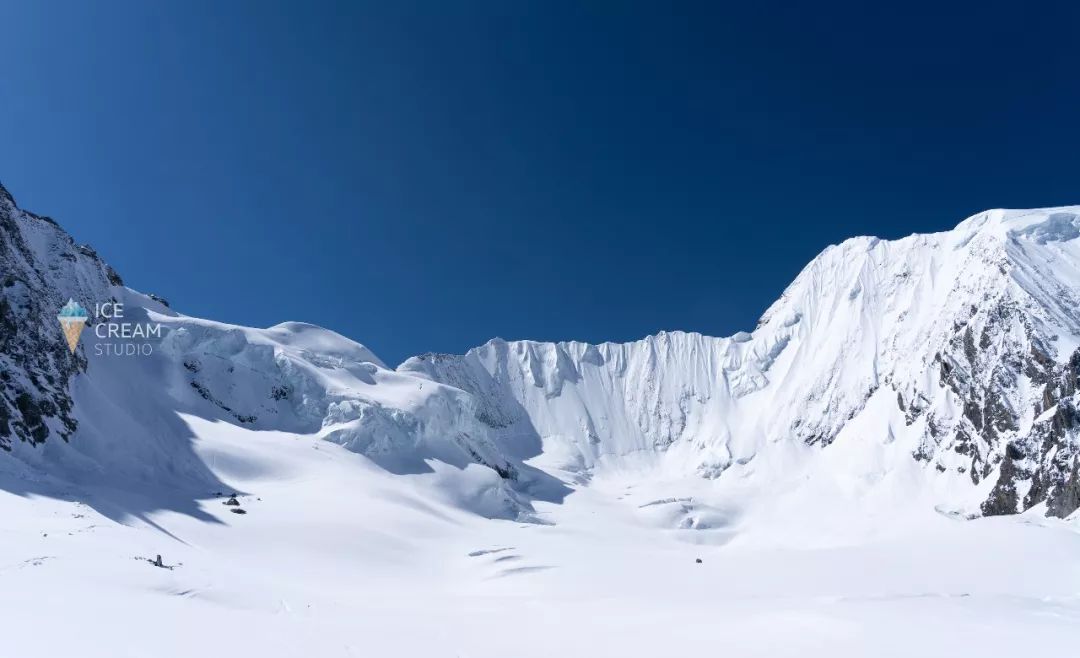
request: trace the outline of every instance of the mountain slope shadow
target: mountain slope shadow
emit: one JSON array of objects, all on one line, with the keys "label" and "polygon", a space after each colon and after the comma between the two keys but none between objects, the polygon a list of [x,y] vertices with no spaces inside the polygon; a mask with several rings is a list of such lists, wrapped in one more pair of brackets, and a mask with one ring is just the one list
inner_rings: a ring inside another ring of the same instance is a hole
[{"label": "mountain slope shadow", "polygon": [[143,432],[134,432],[124,423],[119,423],[115,432],[105,437],[90,428],[87,432],[77,432],[70,442],[51,441],[43,445],[14,444],[12,454],[0,464],[0,489],[19,496],[39,496],[82,503],[109,519],[126,525],[133,518],[170,534],[150,517],[155,512],[169,511],[183,514],[202,521],[220,523],[218,519],[205,510],[202,501],[211,499],[218,493],[244,493],[218,478],[194,451],[193,442],[197,439],[176,411],[160,414],[156,434],[140,444],[138,437],[147,437]]}]

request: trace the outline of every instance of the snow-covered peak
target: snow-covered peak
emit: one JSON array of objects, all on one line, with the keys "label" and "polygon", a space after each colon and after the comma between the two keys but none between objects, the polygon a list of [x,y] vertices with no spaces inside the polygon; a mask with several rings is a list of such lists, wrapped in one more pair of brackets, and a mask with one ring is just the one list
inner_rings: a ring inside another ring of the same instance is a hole
[{"label": "snow-covered peak", "polygon": [[[5,365],[19,376],[7,390],[3,416],[19,437],[43,441],[52,431],[71,437],[71,445],[49,447],[50,457],[72,472],[105,471],[140,478],[207,481],[182,426],[160,420],[177,412],[260,431],[280,431],[339,443],[399,475],[431,472],[433,463],[486,466],[492,477],[465,506],[493,516],[528,516],[531,499],[556,497],[551,472],[582,478],[633,464],[661,477],[702,479],[768,493],[825,472],[840,487],[859,491],[868,478],[885,489],[916,486],[909,498],[987,513],[1010,513],[1040,505],[1059,517],[1079,507],[1077,387],[1080,371],[1080,207],[980,212],[949,231],[894,240],[858,237],[828,248],[807,265],[751,331],[723,338],[673,330],[623,344],[492,340],[461,355],[414,356],[392,371],[367,348],[327,329],[294,321],[259,330],[187,317],[121,285],[119,277],[87,247],[78,247],[54,222],[19,210],[1,198],[2,257],[8,273],[2,300],[15,316],[45,327],[32,339],[22,332],[21,359]],[[129,314],[163,326],[150,358],[127,361],[88,353],[84,346],[69,356],[58,333],[54,313],[69,298],[88,302],[116,299],[126,303]],[[116,451],[116,437],[152,436]],[[45,464],[43,455],[19,449],[22,457]],[[51,373],[51,386],[34,373]]]},{"label": "snow-covered peak", "polygon": [[385,363],[366,347],[335,332],[311,324],[300,322],[284,322],[267,329],[266,333],[279,343],[309,353],[340,359],[344,362],[372,363],[386,369]]},{"label": "snow-covered peak", "polygon": [[[163,654],[234,653],[354,654],[357,619],[365,625],[361,650],[373,655],[432,655],[450,647],[476,655],[500,655],[509,645],[539,655],[590,650],[598,628],[607,654],[691,653],[712,633],[747,638],[740,646],[767,655],[875,655],[906,614],[920,630],[893,653],[979,641],[995,655],[1061,649],[1075,638],[1076,525],[1035,518],[960,522],[979,512],[1069,515],[1079,506],[1080,356],[1075,346],[1076,216],[1059,209],[966,222],[953,231],[892,241],[858,238],[826,250],[801,273],[754,330],[722,339],[673,330],[622,344],[493,340],[462,355],[423,355],[390,370],[366,348],[327,329],[292,321],[262,330],[189,317],[121,284],[100,261],[46,220],[6,207],[0,197],[0,443],[0,506],[5,522],[1,572],[17,631],[6,643],[48,656],[112,650],[114,618],[139,619],[127,641]],[[71,355],[58,332],[57,310],[69,297],[85,305],[108,297],[125,304],[128,319],[162,326],[150,353],[120,358],[95,352],[87,339]],[[36,626],[41,610],[77,624],[76,631],[43,643]],[[236,610],[271,632],[238,634]],[[176,634],[177,618],[212,633]],[[439,632],[413,634],[418,616]],[[604,605],[601,628],[588,613]],[[536,619],[551,619],[538,635]]]},{"label": "snow-covered peak", "polygon": [[[592,469],[605,460],[643,453],[672,458],[689,471],[716,477],[735,464],[751,461],[779,442],[829,446],[839,440],[870,445],[892,444],[903,437],[901,452],[948,478],[987,490],[1012,441],[1022,440],[1050,400],[1073,389],[1055,389],[1080,341],[1077,298],[1080,211],[1073,207],[1023,211],[990,211],[976,215],[949,231],[894,240],[860,237],[826,249],[807,266],[764,315],[755,331],[723,339],[672,331],[625,344],[546,343],[531,341],[493,341],[460,357],[430,355],[407,360],[399,369],[464,389],[478,399],[480,414],[514,454],[538,453],[537,459],[566,470]],[[1045,486],[1023,508],[1048,494]]]}]

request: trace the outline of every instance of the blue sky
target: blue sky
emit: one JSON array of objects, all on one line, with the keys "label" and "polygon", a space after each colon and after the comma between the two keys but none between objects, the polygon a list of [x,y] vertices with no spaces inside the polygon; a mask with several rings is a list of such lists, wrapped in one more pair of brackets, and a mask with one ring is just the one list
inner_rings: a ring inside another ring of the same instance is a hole
[{"label": "blue sky", "polygon": [[889,237],[945,229],[983,208],[1080,204],[1080,54],[1074,34],[1080,11],[1067,5],[1004,3],[895,4],[763,3],[481,2],[446,3],[90,2],[7,2],[0,7],[0,178],[25,208],[54,217],[80,241],[92,244],[136,289],[161,294],[187,314],[258,326],[297,319],[327,326],[366,344],[390,363],[426,351],[460,352],[491,337],[628,341],[667,328],[723,335],[749,328],[808,260],[827,245],[861,233]]}]

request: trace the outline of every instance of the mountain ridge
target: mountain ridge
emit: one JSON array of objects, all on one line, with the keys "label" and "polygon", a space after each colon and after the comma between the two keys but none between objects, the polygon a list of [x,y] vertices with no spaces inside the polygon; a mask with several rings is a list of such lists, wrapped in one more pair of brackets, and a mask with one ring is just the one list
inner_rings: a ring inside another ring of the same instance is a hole
[{"label": "mountain ridge", "polygon": [[[891,241],[862,236],[828,248],[815,258],[765,313],[754,332],[720,339],[684,332],[663,333],[630,343],[591,345],[575,342],[491,341],[460,356],[424,355],[405,361],[398,369],[421,372],[434,379],[465,388],[481,399],[521,397],[528,392],[522,380],[558,398],[563,382],[575,383],[579,376],[572,364],[602,348],[608,353],[637,346],[650,352],[670,335],[709,342],[717,352],[710,358],[726,363],[718,371],[735,401],[767,387],[773,363],[789,349],[808,310],[829,297],[821,291],[843,282],[844,293],[831,296],[830,311],[846,307],[883,286],[894,285],[887,298],[871,301],[872,317],[894,316],[902,326],[920,302],[934,307],[936,331],[923,331],[915,338],[884,334],[875,326],[841,329],[845,354],[854,354],[872,367],[846,390],[825,382],[802,382],[813,389],[806,402],[825,397],[825,404],[800,409],[789,425],[763,433],[792,432],[805,442],[829,445],[883,384],[890,388],[906,427],[922,421],[925,431],[911,451],[914,458],[968,476],[977,487],[1002,463],[997,483],[982,506],[984,514],[1019,512],[1046,501],[1049,513],[1063,517],[1076,509],[1076,478],[1068,457],[1075,463],[1075,367],[1079,323],[1068,310],[1077,296],[1033,286],[1030,274],[1046,263],[1024,259],[1022,242],[1028,238],[1038,248],[1074,240],[1078,207],[1070,206],[1037,211],[986,211],[967,219],[954,230]],[[890,263],[907,263],[913,248],[929,249],[935,257],[947,249],[961,254],[962,264],[948,272],[944,287],[933,279],[942,273],[933,257],[913,268],[900,267],[884,281],[879,270]],[[520,354],[511,391],[498,394],[478,386],[476,377],[507,378],[506,364],[492,360],[492,352]],[[1043,387],[1042,400],[1009,400],[1010,418],[1003,416],[1002,394],[1018,394],[1015,378],[1019,373]],[[1030,415],[1028,432],[1050,433],[1055,437],[1040,448],[1030,436],[1000,436],[1019,433],[1020,415]],[[1029,465],[1020,477],[1029,495],[1015,499],[1016,462],[1021,454],[1041,465]],[[1016,316],[1018,304],[1026,304],[1030,326],[1002,329],[1004,318]],[[596,435],[588,408],[569,414],[585,421],[577,434],[588,438]],[[1053,407],[1057,409],[1049,430],[1034,426],[1034,417]],[[947,388],[958,399],[939,400],[939,410],[928,409],[924,402]],[[575,428],[552,421],[540,434],[569,435]],[[981,348],[997,352],[982,360],[973,345],[973,328],[979,328]],[[832,359],[818,362],[817,372],[843,376]],[[703,472],[720,473],[729,463],[725,458],[704,467]],[[923,374],[944,371],[935,386],[918,381]],[[957,296],[985,304],[983,311],[956,303]],[[682,422],[685,409],[671,408],[666,418]],[[653,446],[672,444],[671,435],[651,437]],[[935,347],[919,355],[916,346],[933,337]],[[808,351],[820,353],[836,347],[820,341]],[[684,389],[675,396],[691,400],[698,391]],[[1048,319],[1065,335],[1044,331]],[[912,276],[922,280],[913,288],[901,284]],[[891,303],[897,294],[908,296],[906,303]],[[587,454],[590,449],[576,444],[570,450]],[[827,313],[816,324],[832,327]],[[885,257],[888,250],[900,250],[900,257]],[[940,298],[926,303],[927,293],[935,293]],[[1006,299],[995,293],[999,288],[1009,292]],[[492,417],[496,403],[482,413]],[[456,373],[445,364],[459,363]],[[915,367],[905,362],[918,355]],[[882,430],[895,438],[896,429]],[[1000,362],[1012,369],[1004,374]]]},{"label": "mountain ridge", "polygon": [[[914,478],[944,506],[989,515],[1017,513],[1038,507],[1051,516],[1068,516],[1080,507],[1078,381],[1080,377],[1080,207],[979,212],[948,231],[889,240],[860,236],[826,248],[806,266],[762,316],[755,330],[719,339],[694,332],[666,331],[633,342],[599,343],[490,340],[462,355],[428,354],[412,357],[390,370],[367,347],[306,323],[283,323],[262,331],[187,317],[124,287],[119,276],[88,247],[79,246],[53,222],[18,209],[6,190],[0,199],[0,260],[6,275],[0,298],[7,324],[0,343],[8,372],[0,412],[0,446],[47,470],[51,459],[84,463],[142,478],[153,469],[109,455],[109,439],[78,427],[105,427],[119,422],[96,411],[87,391],[120,389],[120,379],[166,383],[147,392],[145,404],[164,413],[184,412],[260,430],[285,431],[339,443],[397,474],[427,473],[433,460],[463,468],[472,462],[491,469],[462,504],[486,516],[531,519],[534,500],[557,500],[567,492],[556,480],[581,477],[627,460],[647,460],[658,473],[715,480],[722,489],[735,479],[768,495],[799,472],[784,455],[800,455],[808,472],[819,463],[854,481],[880,471],[886,480]],[[88,355],[85,346],[68,356],[52,315],[68,296],[89,301],[124,300],[136,315],[163,324],[165,333],[151,359],[130,364]],[[183,447],[183,430],[158,426],[155,442],[130,447],[149,463],[184,464],[174,483],[204,468]],[[120,410],[128,433],[136,435],[159,423],[135,410]],[[34,447],[54,434],[71,446],[34,452]]]}]

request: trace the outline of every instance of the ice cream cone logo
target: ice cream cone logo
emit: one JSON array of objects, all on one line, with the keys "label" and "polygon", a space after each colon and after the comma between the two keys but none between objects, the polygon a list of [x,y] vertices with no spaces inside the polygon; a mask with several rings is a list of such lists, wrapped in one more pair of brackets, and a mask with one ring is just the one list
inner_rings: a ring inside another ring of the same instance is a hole
[{"label": "ice cream cone logo", "polygon": [[60,323],[70,350],[74,354],[83,328],[88,319],[88,315],[87,311],[71,298],[62,308],[57,318]]}]

